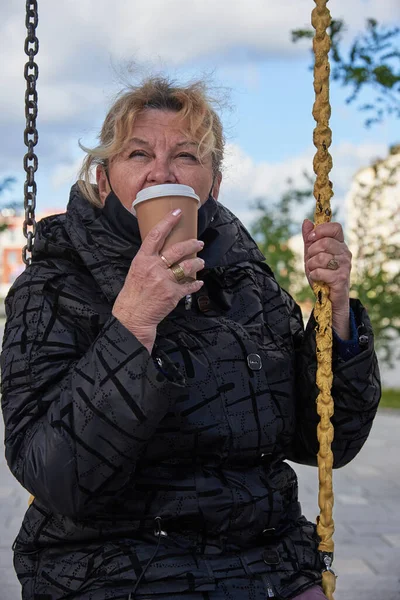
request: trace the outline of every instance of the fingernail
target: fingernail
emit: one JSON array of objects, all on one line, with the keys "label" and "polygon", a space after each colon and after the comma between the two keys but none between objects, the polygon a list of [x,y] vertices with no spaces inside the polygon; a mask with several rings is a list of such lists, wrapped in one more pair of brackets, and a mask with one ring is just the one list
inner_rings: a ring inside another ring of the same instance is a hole
[{"label": "fingernail", "polygon": [[177,216],[183,211],[179,208],[178,208],[176,209],[172,212],[172,214],[173,216]]},{"label": "fingernail", "polygon": [[198,244],[200,248],[203,248],[204,246],[204,242],[200,240],[198,240]]},{"label": "fingernail", "polygon": [[307,241],[311,241],[315,239],[316,235],[315,231],[314,231],[312,232],[311,232],[307,239],[309,240]]}]

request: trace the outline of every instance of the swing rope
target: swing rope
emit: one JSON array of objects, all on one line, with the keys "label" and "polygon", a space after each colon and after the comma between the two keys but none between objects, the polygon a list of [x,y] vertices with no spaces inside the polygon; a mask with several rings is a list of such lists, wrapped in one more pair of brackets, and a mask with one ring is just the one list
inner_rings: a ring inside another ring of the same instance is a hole
[{"label": "swing rope", "polygon": [[[329,288],[326,284],[316,283],[313,287],[316,298],[314,311],[316,322],[316,340],[317,370],[316,381],[319,392],[317,399],[317,413],[321,417],[317,429],[317,435],[319,443],[318,460],[319,490],[318,501],[320,512],[317,522],[317,532],[321,540],[318,548],[322,554],[325,566],[322,576],[323,589],[328,600],[332,600],[337,578],[331,568],[333,559],[334,545],[333,539],[334,525],[332,513],[334,500],[332,482],[333,455],[331,447],[335,431],[330,420],[335,410],[331,392],[333,378],[332,369],[332,308],[329,296]],[[329,124],[331,109],[329,99],[329,82],[330,68],[328,56],[331,44],[327,30],[331,21],[330,13],[326,6],[328,0],[315,0],[316,6],[312,13],[312,24],[315,29],[313,48],[315,56],[314,78],[315,101],[312,113],[317,124],[314,130],[313,141],[317,149],[313,164],[316,177],[314,192],[316,203],[314,218],[315,225],[330,221],[331,217],[330,199],[333,195],[332,184],[328,177],[332,167],[332,160],[329,149],[332,139],[332,133]]]}]

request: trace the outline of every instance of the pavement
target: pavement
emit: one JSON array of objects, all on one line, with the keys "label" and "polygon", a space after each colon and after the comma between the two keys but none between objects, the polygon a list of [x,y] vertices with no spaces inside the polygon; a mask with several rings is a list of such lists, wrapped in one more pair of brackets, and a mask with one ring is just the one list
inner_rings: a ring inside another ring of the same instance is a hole
[{"label": "pavement", "polygon": [[[335,600],[400,600],[400,463],[399,454],[400,412],[380,409],[375,419],[371,433],[364,447],[355,459],[345,467],[334,471],[333,483],[335,498],[334,514],[335,524],[335,558],[333,567],[338,576]],[[313,468],[300,465],[293,465],[299,477],[299,495],[304,514],[313,522],[318,514],[316,472]]]},{"label": "pavement", "polygon": [[[357,457],[347,466],[334,472],[335,505],[334,509],[335,527],[335,555],[334,568],[338,576],[335,600],[400,600],[400,463],[399,456],[400,412],[380,409],[376,418],[368,441]],[[29,495],[12,476],[4,459],[3,440],[3,431],[1,431],[0,452],[0,600],[16,600],[21,598],[20,587],[13,570],[11,546],[19,530],[27,505]],[[293,465],[299,476],[299,495],[304,515],[313,522],[318,514],[317,495],[317,469],[299,465]]]}]

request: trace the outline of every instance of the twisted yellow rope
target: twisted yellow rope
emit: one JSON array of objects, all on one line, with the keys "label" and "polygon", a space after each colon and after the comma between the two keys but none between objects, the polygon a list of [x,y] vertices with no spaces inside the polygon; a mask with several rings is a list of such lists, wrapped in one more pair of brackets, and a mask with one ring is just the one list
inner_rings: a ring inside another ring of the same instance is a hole
[{"label": "twisted yellow rope", "polygon": [[[317,430],[319,445],[318,460],[319,482],[319,494],[318,499],[320,514],[317,520],[317,531],[321,539],[319,550],[325,554],[325,563],[327,570],[323,572],[323,588],[328,600],[332,600],[335,589],[335,576],[330,569],[334,547],[333,539],[334,525],[332,514],[333,506],[332,472],[333,456],[331,448],[334,432],[330,419],[334,411],[333,400],[331,396],[332,379],[332,309],[329,297],[329,286],[317,282],[314,286],[316,301],[314,312],[316,320],[317,372],[316,380],[319,392],[317,399],[317,410],[320,420]],[[312,24],[316,31],[313,41],[313,48],[315,56],[314,78],[315,101],[312,113],[317,124],[314,130],[313,141],[317,150],[314,160],[314,170],[317,176],[314,188],[316,207],[314,217],[315,225],[330,221],[331,215],[330,200],[333,195],[332,184],[328,178],[332,167],[332,159],[328,151],[333,137],[328,124],[331,112],[329,100],[329,81],[330,67],[328,57],[331,43],[327,31],[331,20],[330,13],[326,6],[328,0],[315,0],[316,6],[312,13]]]}]

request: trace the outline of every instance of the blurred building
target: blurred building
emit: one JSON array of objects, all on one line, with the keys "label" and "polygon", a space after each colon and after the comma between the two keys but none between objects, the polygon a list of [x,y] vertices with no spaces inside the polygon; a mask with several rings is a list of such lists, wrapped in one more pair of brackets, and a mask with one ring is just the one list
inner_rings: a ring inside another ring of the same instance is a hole
[{"label": "blurred building", "polygon": [[[392,146],[387,157],[376,161],[369,166],[361,169],[355,174],[348,194],[346,198],[346,235],[350,249],[361,271],[365,261],[370,260],[369,253],[379,253],[382,239],[395,246],[400,247],[400,145]],[[385,267],[392,273],[398,273],[400,269],[400,263],[394,260],[385,263]]]},{"label": "blurred building", "polygon": [[[360,170],[356,173],[346,199],[346,235],[353,258],[353,275],[354,281],[363,281],[363,274],[369,269],[382,269],[392,277],[396,277],[400,272],[399,250],[400,246],[400,145],[392,146],[387,157],[376,161],[371,165]],[[392,348],[395,358],[392,368],[384,363],[380,363],[383,387],[400,388],[400,340],[399,336],[393,336]],[[388,246],[391,250],[392,258],[388,260],[387,255]],[[376,291],[371,289],[370,293],[376,297]]]},{"label": "blurred building", "polygon": [[[7,228],[0,232],[0,300],[3,301],[11,285],[22,271],[24,270],[25,266],[22,259],[22,250],[26,243],[23,233],[24,213],[18,213],[13,209],[5,208],[0,211],[0,225],[5,225]],[[52,214],[63,212],[58,209],[39,212],[36,217],[37,221]]]}]

